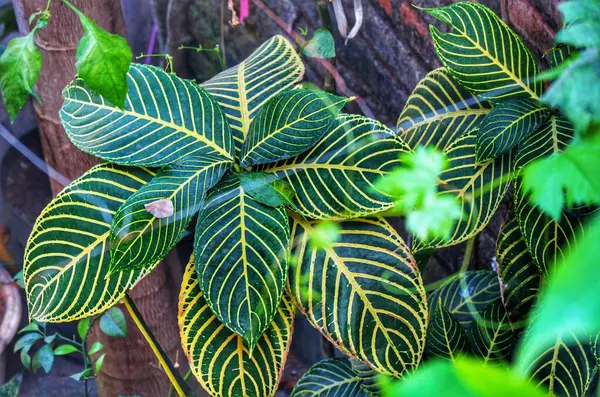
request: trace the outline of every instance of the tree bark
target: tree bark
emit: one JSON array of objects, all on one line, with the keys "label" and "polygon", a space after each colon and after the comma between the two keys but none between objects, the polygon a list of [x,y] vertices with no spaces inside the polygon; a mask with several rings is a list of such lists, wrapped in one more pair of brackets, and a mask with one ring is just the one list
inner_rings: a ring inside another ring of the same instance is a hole
[{"label": "tree bark", "polygon": [[[44,105],[35,104],[45,161],[71,181],[100,161],[76,149],[67,138],[59,118],[59,110],[62,104],[61,91],[75,76],[75,55],[77,44],[83,33],[78,17],[60,1],[54,0],[51,9],[51,17],[48,26],[40,30],[36,42],[43,55],[43,65],[36,89]],[[91,339],[101,341],[105,347],[106,357],[103,368],[97,380],[99,395],[108,396],[140,394],[146,396],[158,396],[167,395],[169,382],[143,337],[127,314],[129,337],[122,339],[111,338],[101,333],[96,327],[92,332]],[[180,262],[174,252],[133,290],[132,295],[142,315],[154,333],[164,350],[174,359],[179,348],[176,301],[173,291],[170,268],[177,268]],[[125,36],[125,26],[119,0],[71,0],[73,4],[100,26],[108,31]],[[47,0],[12,0],[22,35],[29,32],[28,18],[33,13],[46,7]],[[56,194],[64,187],[52,180],[52,193]]]}]

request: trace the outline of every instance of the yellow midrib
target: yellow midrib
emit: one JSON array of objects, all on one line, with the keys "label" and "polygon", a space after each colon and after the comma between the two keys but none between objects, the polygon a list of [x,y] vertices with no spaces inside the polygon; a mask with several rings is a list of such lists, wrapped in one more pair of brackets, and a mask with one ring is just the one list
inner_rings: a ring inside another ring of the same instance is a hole
[{"label": "yellow midrib", "polygon": [[68,101],[83,105],[96,107],[97,108],[113,112],[119,112],[126,116],[136,117],[140,119],[161,125],[175,130],[175,131],[183,133],[205,144],[225,157],[230,160],[233,160],[233,156],[226,151],[226,150],[204,136],[177,124],[160,119],[144,114],[105,105],[80,100],[71,98],[67,98]]}]

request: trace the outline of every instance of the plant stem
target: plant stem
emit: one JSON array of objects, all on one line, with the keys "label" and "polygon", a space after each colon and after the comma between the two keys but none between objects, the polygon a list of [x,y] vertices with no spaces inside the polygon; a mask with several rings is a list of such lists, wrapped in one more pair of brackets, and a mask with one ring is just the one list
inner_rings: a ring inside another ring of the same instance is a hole
[{"label": "plant stem", "polygon": [[[192,371],[191,369],[183,376],[183,380],[187,382],[191,376],[192,375]],[[174,395],[174,390],[173,386],[171,386],[169,392],[168,397],[173,397]]]},{"label": "plant stem", "polygon": [[128,294],[125,294],[124,299],[125,306],[138,328],[148,343],[164,370],[176,391],[179,396],[182,397],[192,395],[191,391],[186,383],[175,369],[169,358],[160,346],[153,335],[137,309],[134,302]]},{"label": "plant stem", "polygon": [[[332,27],[332,23],[327,0],[315,0],[316,2],[318,13],[322,28],[327,30],[333,34]],[[326,69],[325,74],[324,87],[323,85],[324,90],[334,94],[336,90],[335,84],[335,80],[330,72]],[[335,57],[330,61],[335,68]]]}]

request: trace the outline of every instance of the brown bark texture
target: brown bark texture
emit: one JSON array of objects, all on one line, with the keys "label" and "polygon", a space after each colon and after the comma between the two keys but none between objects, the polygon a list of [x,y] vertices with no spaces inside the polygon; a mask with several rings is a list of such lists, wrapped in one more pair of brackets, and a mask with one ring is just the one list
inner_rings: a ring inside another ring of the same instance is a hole
[{"label": "brown bark texture", "polygon": [[[58,113],[62,103],[61,91],[75,76],[75,56],[77,44],[83,33],[78,17],[60,1],[54,1],[51,8],[51,17],[48,26],[40,30],[36,42],[43,55],[43,65],[36,88],[43,105],[35,103],[44,155],[46,162],[70,180],[76,179],[99,160],[80,151],[70,143],[61,124]],[[128,337],[121,339],[109,337],[100,332],[97,326],[93,329],[89,343],[98,339],[105,347],[106,357],[103,368],[97,380],[98,391],[101,396],[132,395],[137,394],[145,396],[162,396],[167,395],[170,383],[141,334],[137,329],[127,313]],[[177,268],[179,263],[176,253],[173,253],[132,291],[132,295],[142,315],[164,349],[174,361],[180,346],[176,316],[177,312],[171,268]],[[74,5],[104,29],[125,36],[125,26],[119,0],[71,0]],[[26,35],[30,30],[27,20],[32,13],[45,8],[47,0],[13,0],[21,33]],[[57,194],[64,187],[52,181],[53,194]]]}]

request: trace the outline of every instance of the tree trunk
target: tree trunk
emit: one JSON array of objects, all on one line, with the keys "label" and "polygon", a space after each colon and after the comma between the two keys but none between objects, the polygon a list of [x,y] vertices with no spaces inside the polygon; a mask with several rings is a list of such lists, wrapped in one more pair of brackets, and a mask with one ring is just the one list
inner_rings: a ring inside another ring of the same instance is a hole
[{"label": "tree trunk", "polygon": [[[47,27],[40,30],[36,42],[43,54],[43,65],[36,89],[44,105],[35,104],[45,160],[50,165],[70,180],[75,179],[99,161],[75,148],[68,139],[60,122],[58,113],[62,103],[61,91],[75,76],[75,54],[77,44],[83,33],[78,17],[61,2],[56,0],[52,4],[50,21]],[[109,338],[94,328],[91,338],[104,344],[106,355],[103,369],[97,380],[99,395],[110,396],[140,394],[146,396],[162,396],[167,394],[169,386],[168,380],[141,334],[128,316],[128,337],[123,339]],[[169,269],[178,267],[177,255],[173,253],[153,272],[138,284],[132,293],[139,310],[165,351],[174,359],[179,347],[176,313],[176,300]],[[125,35],[125,28],[119,0],[71,0],[74,5],[103,28],[111,32]],[[45,8],[47,0],[12,0],[22,35],[29,32],[28,18],[32,13]],[[59,193],[63,186],[52,180],[53,194]]]}]

